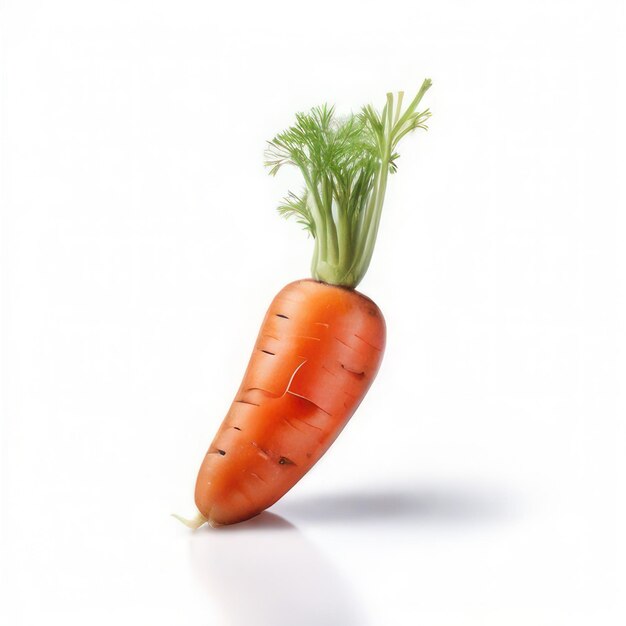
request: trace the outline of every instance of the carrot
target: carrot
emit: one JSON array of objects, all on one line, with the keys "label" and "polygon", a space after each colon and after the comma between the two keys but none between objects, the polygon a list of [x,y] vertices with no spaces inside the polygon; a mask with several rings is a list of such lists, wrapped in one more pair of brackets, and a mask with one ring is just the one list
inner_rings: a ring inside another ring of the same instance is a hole
[{"label": "carrot", "polygon": [[417,112],[417,106],[431,83],[427,79],[410,105],[402,111],[402,91],[395,102],[391,93],[381,113],[366,105],[360,113],[338,121],[332,108],[324,106],[296,116],[296,124],[269,142],[267,165],[273,175],[284,165],[297,165],[304,176],[305,188],[301,195],[290,193],[278,209],[286,217],[295,216],[315,240],[311,279],[297,281],[284,287],[273,300],[266,315],[241,386],[202,463],[196,483],[195,500],[199,513],[193,520],[178,519],[195,528],[206,522],[213,526],[236,523],[251,518],[275,503],[316,463],[340,433],[364,397],[379,369],[385,345],[385,321],[375,302],[355,290],[369,266],[374,247],[389,173],[396,172],[396,144],[414,128],[424,128],[430,111]]},{"label": "carrot", "polygon": [[286,286],[274,299],[263,322],[248,368],[236,397],[203,462],[196,485],[196,505],[211,524],[226,524],[251,517],[273,504],[310,469],[332,443],[360,403],[378,370],[385,343],[385,324],[379,309],[372,301],[355,291],[304,279]]}]

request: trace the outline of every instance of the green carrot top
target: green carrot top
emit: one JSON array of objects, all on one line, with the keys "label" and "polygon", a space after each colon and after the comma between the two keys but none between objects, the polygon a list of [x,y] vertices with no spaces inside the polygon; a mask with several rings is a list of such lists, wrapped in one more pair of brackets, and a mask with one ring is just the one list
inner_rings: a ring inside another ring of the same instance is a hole
[{"label": "green carrot top", "polygon": [[431,80],[426,78],[416,96],[406,109],[402,110],[403,92],[387,95],[386,104],[380,113],[370,105],[363,107],[360,112],[341,119],[335,116],[334,107],[323,106],[314,108],[308,113],[296,113],[296,123],[276,136],[268,145],[265,164],[274,176],[283,165],[294,165],[299,168],[304,179],[304,189],[299,195],[289,192],[277,209],[286,217],[294,217],[315,239],[312,267],[312,278],[328,283],[353,288],[361,281],[369,266],[374,248],[381,216],[388,175],[397,171],[397,145],[404,136],[416,128],[426,129],[425,121],[430,117],[430,110],[416,111],[421,99],[431,85]]}]

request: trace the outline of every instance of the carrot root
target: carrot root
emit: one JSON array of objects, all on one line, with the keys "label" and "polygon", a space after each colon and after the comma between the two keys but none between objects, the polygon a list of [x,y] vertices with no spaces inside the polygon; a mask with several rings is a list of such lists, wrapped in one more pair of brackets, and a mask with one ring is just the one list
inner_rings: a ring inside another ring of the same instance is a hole
[{"label": "carrot root", "polygon": [[[381,312],[369,298],[355,291],[310,280],[300,280],[285,286],[273,300],[265,317],[239,390],[202,463],[196,483],[195,505],[211,527],[240,522],[255,516],[272,505],[299,481],[323,454],[344,427],[365,395],[379,368],[385,343],[385,323]],[[271,334],[273,343],[267,343]]]},{"label": "carrot root", "polygon": [[192,518],[188,519],[183,517],[177,514],[172,513],[171,515],[176,519],[186,526],[194,530],[196,530],[209,521],[207,518],[199,512]]}]

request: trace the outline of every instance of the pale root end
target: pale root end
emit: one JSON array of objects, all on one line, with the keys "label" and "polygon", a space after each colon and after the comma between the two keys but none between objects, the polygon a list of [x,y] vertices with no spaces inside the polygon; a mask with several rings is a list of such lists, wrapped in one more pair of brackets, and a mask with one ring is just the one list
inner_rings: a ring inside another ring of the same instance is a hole
[{"label": "pale root end", "polygon": [[183,517],[179,515],[173,513],[172,516],[186,526],[194,530],[196,530],[206,523],[208,522],[207,518],[203,516],[199,511],[193,518],[189,519]]}]

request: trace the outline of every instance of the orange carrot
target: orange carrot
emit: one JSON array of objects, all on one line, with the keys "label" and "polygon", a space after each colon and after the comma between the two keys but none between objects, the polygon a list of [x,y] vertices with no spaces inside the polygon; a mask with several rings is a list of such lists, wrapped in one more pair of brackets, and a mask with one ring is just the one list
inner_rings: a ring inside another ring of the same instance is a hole
[{"label": "orange carrot", "polygon": [[372,301],[355,291],[310,280],[304,280],[287,285],[274,299],[263,322],[248,368],[236,397],[203,462],[196,484],[196,506],[211,525],[231,523],[252,517],[273,504],[311,468],[329,447],[357,408],[377,373],[385,345],[385,325],[381,312]]},{"label": "orange carrot", "polygon": [[368,105],[361,112],[338,123],[331,108],[325,106],[297,116],[297,124],[270,141],[268,164],[273,174],[286,163],[300,167],[305,180],[305,189],[300,197],[290,193],[278,210],[287,216],[295,216],[315,238],[312,272],[314,278],[291,283],[278,293],[266,314],[246,372],[238,392],[201,465],[196,484],[195,499],[199,514],[194,520],[179,519],[191,526],[231,524],[253,517],[277,501],[319,460],[347,423],[365,395],[378,371],[385,345],[385,323],[381,312],[374,302],[354,289],[368,268],[375,243],[388,176],[396,170],[396,145],[401,138],[415,128],[424,128],[429,111],[417,112],[418,104],[431,82],[427,80],[407,109],[402,112],[402,92],[395,103],[391,93],[381,114]]}]

